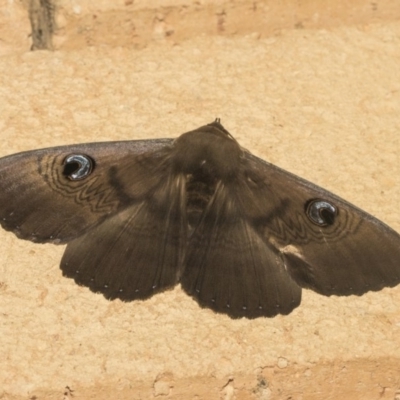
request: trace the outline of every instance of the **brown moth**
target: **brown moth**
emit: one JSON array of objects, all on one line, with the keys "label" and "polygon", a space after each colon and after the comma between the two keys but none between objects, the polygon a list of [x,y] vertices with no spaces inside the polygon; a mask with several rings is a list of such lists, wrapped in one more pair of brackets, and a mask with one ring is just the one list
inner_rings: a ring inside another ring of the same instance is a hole
[{"label": "brown moth", "polygon": [[300,304],[302,288],[311,289],[323,295],[357,295],[400,284],[400,235],[375,218],[331,193],[260,159],[243,149],[218,120],[210,124],[186,133],[175,139],[164,139],[82,144],[25,152],[0,159],[0,222],[5,229],[13,232],[20,238],[40,243],[67,244],[61,263],[62,274],[110,299],[118,298],[125,301],[145,299],[180,283],[183,289],[201,305],[236,318],[272,317],[278,314],[287,314]]}]

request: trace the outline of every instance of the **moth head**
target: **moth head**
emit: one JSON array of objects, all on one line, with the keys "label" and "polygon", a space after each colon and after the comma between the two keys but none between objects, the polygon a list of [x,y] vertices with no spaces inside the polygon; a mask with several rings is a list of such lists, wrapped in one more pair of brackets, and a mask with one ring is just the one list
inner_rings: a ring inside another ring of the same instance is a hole
[{"label": "moth head", "polygon": [[322,199],[312,199],[307,202],[305,206],[305,211],[307,216],[311,222],[317,225],[322,226],[329,226],[333,224],[338,213],[337,207],[329,201]]},{"label": "moth head", "polygon": [[90,157],[86,155],[82,154],[71,154],[64,159],[63,166],[63,175],[69,179],[74,181],[77,180],[81,180],[86,178],[92,173],[94,166],[94,160]]}]

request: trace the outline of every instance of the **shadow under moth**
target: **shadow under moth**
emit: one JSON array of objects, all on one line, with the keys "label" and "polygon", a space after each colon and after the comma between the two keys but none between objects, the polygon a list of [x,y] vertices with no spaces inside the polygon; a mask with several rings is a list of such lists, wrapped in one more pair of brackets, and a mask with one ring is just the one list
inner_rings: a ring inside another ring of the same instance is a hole
[{"label": "shadow under moth", "polygon": [[400,235],[382,222],[333,194],[317,186],[256,157],[241,147],[228,131],[217,121],[186,133],[175,139],[140,140],[72,145],[25,152],[0,159],[0,223],[5,229],[13,232],[20,238],[40,243],[67,244],[61,263],[62,274],[108,298],[129,301],[147,298],[178,284],[202,306],[235,318],[273,317],[278,314],[287,314],[300,304],[302,288],[311,289],[323,295],[360,295],[400,284]]}]

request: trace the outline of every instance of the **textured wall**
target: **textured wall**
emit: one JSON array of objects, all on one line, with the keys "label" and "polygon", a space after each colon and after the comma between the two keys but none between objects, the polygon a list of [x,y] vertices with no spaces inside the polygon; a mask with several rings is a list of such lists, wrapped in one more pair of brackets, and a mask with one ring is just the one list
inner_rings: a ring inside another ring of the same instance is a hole
[{"label": "textured wall", "polygon": [[73,49],[89,46],[132,46],[138,49],[144,47],[153,42],[163,42],[176,43],[201,36],[240,36],[252,34],[261,38],[269,37],[287,29],[325,29],[337,27],[396,21],[400,20],[400,6],[396,0],[382,0],[375,2],[364,0],[337,0],[328,2],[319,0],[285,1],[266,0],[262,1],[192,0],[120,0],[116,1],[66,0],[0,0],[0,53],[29,48],[32,41],[28,12],[39,30],[38,22],[46,20],[51,27],[42,27],[44,37],[49,28],[54,31],[53,45],[57,49]]}]

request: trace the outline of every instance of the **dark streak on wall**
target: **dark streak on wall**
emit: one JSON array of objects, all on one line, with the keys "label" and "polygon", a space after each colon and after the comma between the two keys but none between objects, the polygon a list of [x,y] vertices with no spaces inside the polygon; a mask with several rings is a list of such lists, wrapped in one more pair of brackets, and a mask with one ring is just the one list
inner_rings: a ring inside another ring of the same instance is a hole
[{"label": "dark streak on wall", "polygon": [[31,50],[53,50],[52,37],[55,27],[55,7],[51,0],[30,0],[29,5],[29,17],[32,29],[32,43]]}]

